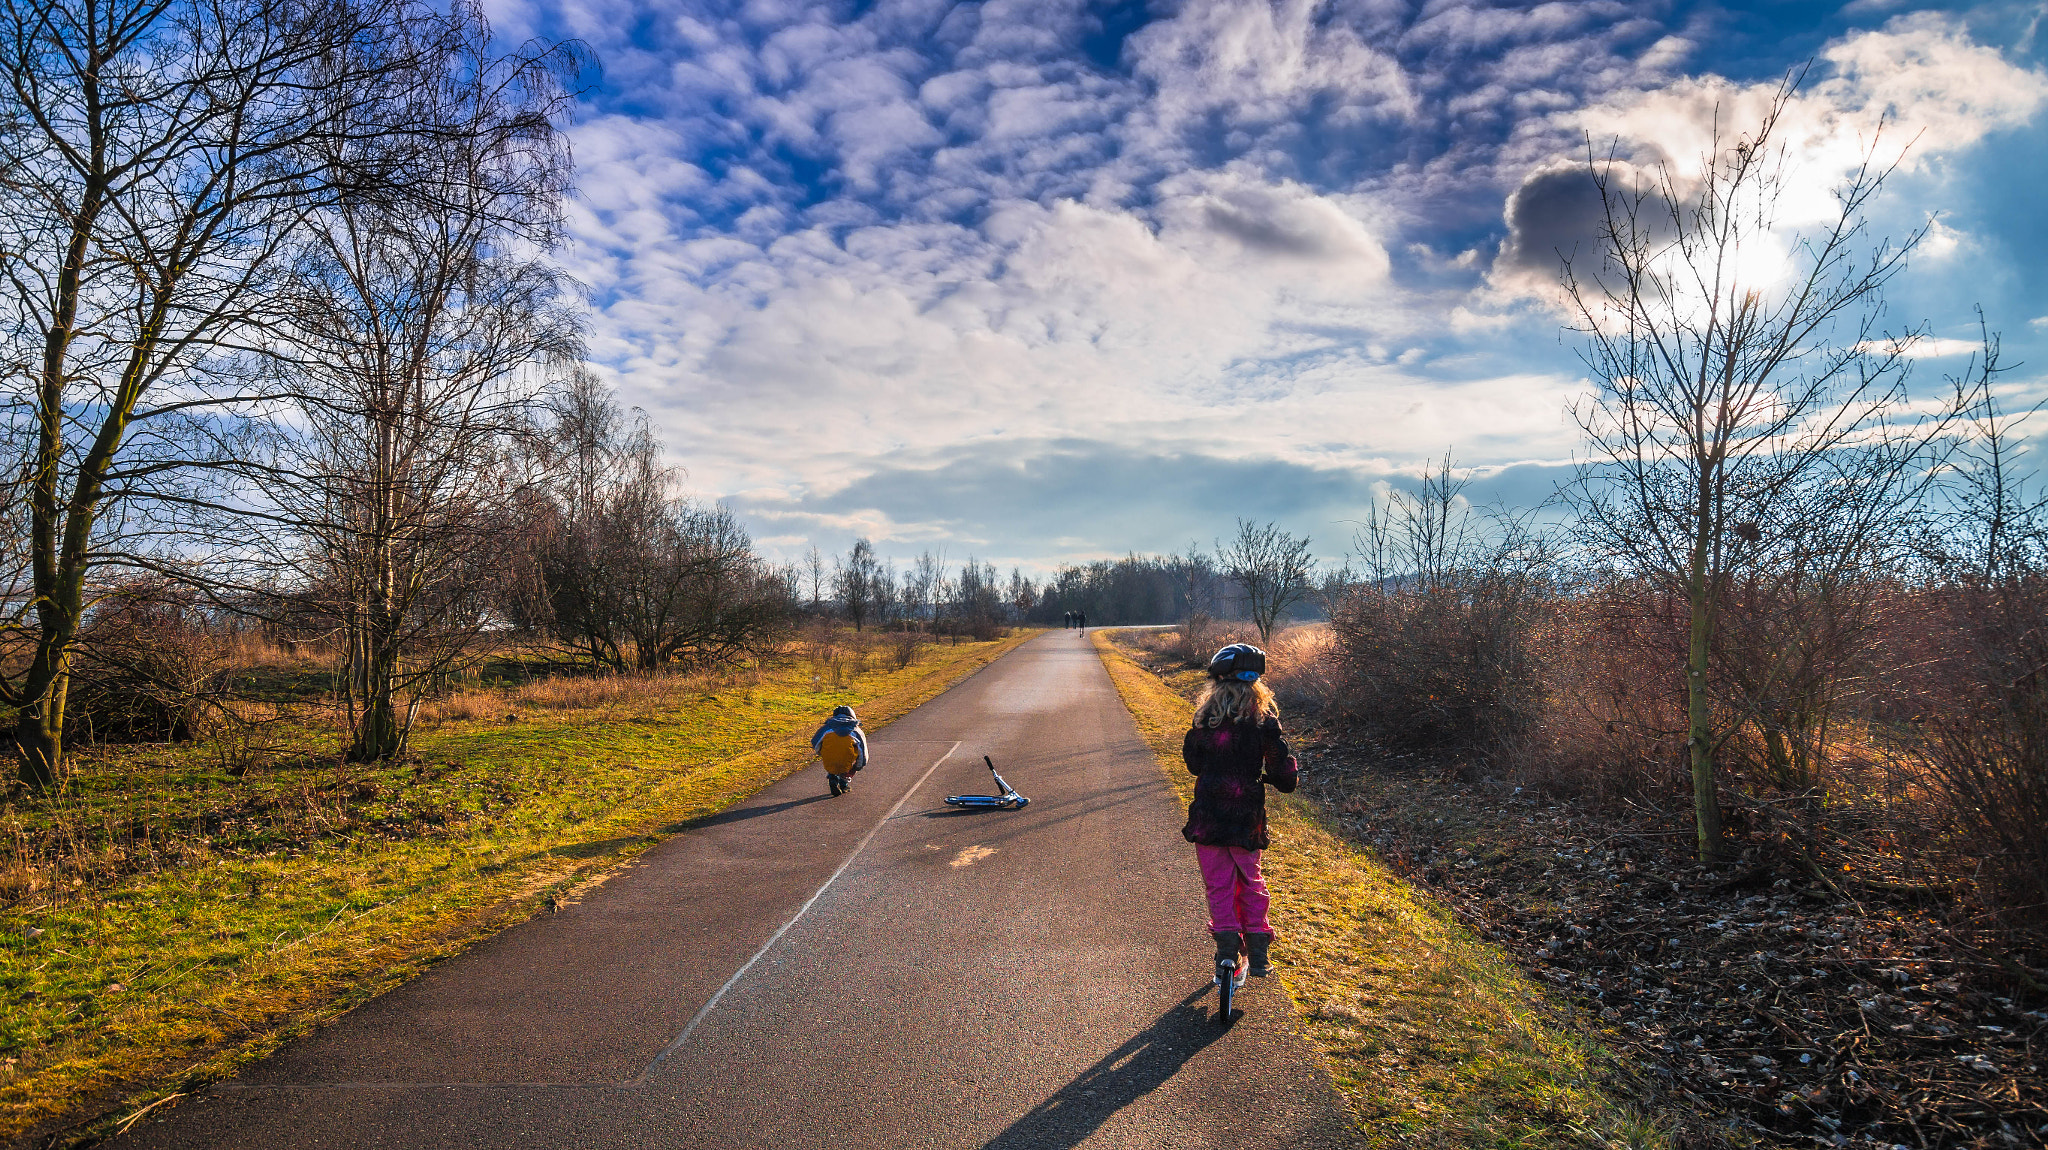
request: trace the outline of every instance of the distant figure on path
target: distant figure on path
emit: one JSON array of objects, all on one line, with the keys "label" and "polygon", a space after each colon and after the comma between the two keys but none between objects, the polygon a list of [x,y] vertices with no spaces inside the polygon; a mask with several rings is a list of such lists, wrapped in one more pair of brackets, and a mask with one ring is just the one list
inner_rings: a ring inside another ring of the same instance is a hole
[{"label": "distant figure on path", "polygon": [[1063,617],[1063,627],[1066,629],[1073,629],[1074,625],[1074,612],[1066,611]]},{"label": "distant figure on path", "polygon": [[1087,627],[1085,611],[1077,612],[1077,625],[1080,630],[1085,631]]},{"label": "distant figure on path", "polygon": [[1219,650],[1209,663],[1210,682],[1200,699],[1183,745],[1183,761],[1197,780],[1182,836],[1195,845],[1210,910],[1209,930],[1216,943],[1217,977],[1244,977],[1241,949],[1249,952],[1250,975],[1263,977],[1270,973],[1269,948],[1274,935],[1268,919],[1269,898],[1261,870],[1261,851],[1270,845],[1265,809],[1265,785],[1286,793],[1296,789],[1300,769],[1283,737],[1274,694],[1260,679],[1265,669],[1265,652],[1250,644],[1232,644]]},{"label": "distant figure on path", "polygon": [[850,706],[841,705],[835,708],[831,715],[812,736],[811,743],[824,765],[831,795],[837,797],[850,790],[851,777],[867,764],[867,745],[857,715]]}]

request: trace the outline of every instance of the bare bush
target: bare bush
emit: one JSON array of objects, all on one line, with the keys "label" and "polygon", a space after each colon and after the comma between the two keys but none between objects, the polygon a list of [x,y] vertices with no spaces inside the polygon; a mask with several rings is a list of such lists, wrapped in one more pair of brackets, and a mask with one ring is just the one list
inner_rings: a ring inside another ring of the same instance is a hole
[{"label": "bare bush", "polygon": [[912,623],[889,635],[889,655],[895,669],[903,670],[919,661],[928,642],[927,636]]},{"label": "bare bush", "polygon": [[1328,624],[1307,624],[1288,628],[1275,634],[1267,645],[1268,671],[1264,679],[1282,705],[1290,711],[1302,710],[1325,711],[1342,695],[1348,682],[1338,658],[1335,632]]},{"label": "bare bush", "polygon": [[1206,611],[1195,610],[1191,612],[1176,631],[1177,640],[1176,653],[1184,665],[1193,668],[1205,667],[1209,659],[1221,645],[1215,640],[1216,622]]},{"label": "bare bush", "polygon": [[205,719],[225,698],[232,651],[216,626],[200,609],[191,594],[159,582],[131,584],[101,602],[89,616],[73,666],[67,710],[71,733],[89,742],[162,742],[191,740],[200,733]]},{"label": "bare bush", "polygon": [[2048,706],[2048,497],[2025,468],[2030,453],[2016,430],[2034,411],[2011,415],[2000,410],[1993,385],[2000,371],[1997,339],[1988,332],[1971,384],[1966,433],[1949,475],[1953,511],[1930,537],[1927,552],[1937,579],[1920,595],[1925,605],[1914,620],[1936,635],[1901,653],[1918,689],[1905,692],[1912,722],[1886,724],[1892,745],[1924,764],[1944,798],[1951,819],[2009,902],[2047,915],[2048,897]]},{"label": "bare bush", "polygon": [[1534,646],[1555,609],[1556,573],[1545,541],[1511,518],[1478,514],[1461,495],[1466,483],[1447,457],[1414,494],[1394,492],[1385,508],[1372,507],[1357,543],[1367,568],[1365,581],[1333,596],[1331,629],[1348,680],[1344,706],[1391,744],[1489,756],[1504,755],[1527,745],[1545,706],[1544,668]]},{"label": "bare bush", "polygon": [[1544,711],[1544,670],[1532,642],[1552,606],[1541,574],[1504,565],[1477,569],[1442,586],[1389,592],[1360,591],[1341,603],[1332,623],[1351,679],[1347,704],[1391,744],[1497,755],[1522,748]]},{"label": "bare bush", "polygon": [[1686,726],[1684,696],[1675,689],[1684,658],[1685,614],[1682,603],[1636,581],[1614,580],[1584,587],[1556,605],[1542,638],[1549,702],[1523,764],[1522,781],[1551,794],[1578,797],[1597,803],[1652,799],[1661,807],[1686,794],[1683,743]]}]

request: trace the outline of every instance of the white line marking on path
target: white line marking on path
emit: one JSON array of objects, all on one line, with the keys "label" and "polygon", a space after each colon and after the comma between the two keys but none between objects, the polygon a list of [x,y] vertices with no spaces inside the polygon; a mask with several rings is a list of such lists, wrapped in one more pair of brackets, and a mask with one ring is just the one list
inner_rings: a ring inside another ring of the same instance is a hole
[{"label": "white line marking on path", "polygon": [[541,1082],[433,1082],[243,1083],[232,1081],[215,1084],[211,1089],[243,1091],[382,1090],[481,1088],[486,1089],[558,1089],[573,1090],[630,1088],[645,1085],[670,1055],[682,1047],[698,1026],[713,1011],[725,995],[788,933],[855,861],[879,830],[899,813],[905,804],[961,745],[958,741],[942,754],[867,833],[826,880],[770,938],[720,987],[680,1032],[639,1075],[626,1081],[575,1083]]},{"label": "white line marking on path", "polygon": [[801,919],[851,865],[881,828],[897,814],[908,800],[959,747],[961,742],[956,741],[945,754],[941,755],[866,834],[839,866],[782,927],[775,932],[712,996],[682,1030],[630,1084],[644,1084],[671,1054],[683,1046],[697,1027],[717,1006],[723,998]]}]

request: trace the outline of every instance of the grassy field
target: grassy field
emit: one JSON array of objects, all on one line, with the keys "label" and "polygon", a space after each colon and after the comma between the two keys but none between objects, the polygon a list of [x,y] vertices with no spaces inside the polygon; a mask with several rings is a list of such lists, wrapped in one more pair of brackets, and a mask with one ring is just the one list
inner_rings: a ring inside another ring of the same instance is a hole
[{"label": "grassy field", "polygon": [[[1268,805],[1275,843],[1264,857],[1278,935],[1274,953],[1279,978],[1295,1004],[1303,1031],[1321,1051],[1371,1146],[1413,1148],[1665,1147],[1670,1139],[1602,1086],[1619,1069],[1599,1044],[1572,1026],[1563,1011],[1502,954],[1456,922],[1449,912],[1389,871],[1371,852],[1345,841],[1307,802],[1285,797]],[[1178,752],[1201,672],[1161,679],[1134,661],[1100,630],[1093,636],[1101,658],[1167,776],[1185,800],[1193,790]]]},{"label": "grassy field", "polygon": [[438,710],[415,736],[408,761],[372,769],[335,763],[332,731],[284,728],[272,742],[304,753],[271,755],[258,765],[217,745],[129,748],[83,756],[63,795],[0,807],[0,863],[0,1140],[65,1131],[78,1139],[107,1131],[150,1102],[228,1075],[244,1062],[493,932],[572,899],[630,856],[811,762],[807,735],[834,704],[856,704],[871,729],[902,715],[1029,637],[934,647],[908,668],[835,669],[826,683],[805,662],[644,690],[581,688],[476,695]]}]

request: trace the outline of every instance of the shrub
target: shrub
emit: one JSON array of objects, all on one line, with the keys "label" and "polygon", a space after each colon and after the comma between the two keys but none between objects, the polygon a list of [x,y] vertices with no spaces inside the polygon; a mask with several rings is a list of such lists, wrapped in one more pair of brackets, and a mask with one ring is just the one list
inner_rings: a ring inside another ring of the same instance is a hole
[{"label": "shrub", "polygon": [[225,698],[232,643],[198,607],[190,595],[162,585],[139,584],[121,589],[103,601],[90,617],[73,664],[66,718],[75,735],[97,742],[161,742],[190,740],[198,734],[206,713]]},{"label": "shrub", "polygon": [[1552,595],[1536,573],[1504,568],[1457,573],[1436,585],[1406,588],[1375,586],[1354,589],[1335,604],[1331,626],[1345,677],[1343,708],[1391,745],[1500,757],[1527,745],[1544,710],[1544,668],[1535,651],[1536,638],[1552,612]]},{"label": "shrub", "polygon": [[907,626],[889,635],[889,654],[895,669],[902,670],[915,663],[922,655],[927,639],[923,632],[912,626]]},{"label": "shrub", "polygon": [[1921,722],[1904,724],[1901,742],[1923,762],[1945,798],[1950,819],[1985,864],[1989,876],[2011,901],[2040,908],[2048,898],[2048,750],[2048,577],[2030,573],[1998,581],[1951,588],[1943,596],[1954,621],[1948,658],[1935,665],[1945,673],[1931,682]]}]

